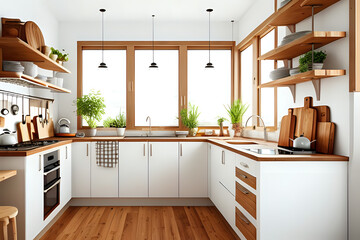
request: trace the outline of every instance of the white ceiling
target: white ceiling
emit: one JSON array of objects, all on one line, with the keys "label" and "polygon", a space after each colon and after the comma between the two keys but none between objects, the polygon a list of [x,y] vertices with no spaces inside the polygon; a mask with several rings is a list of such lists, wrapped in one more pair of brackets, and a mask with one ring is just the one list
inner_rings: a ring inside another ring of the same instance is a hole
[{"label": "white ceiling", "polygon": [[150,20],[152,14],[156,14],[156,21],[172,21],[176,22],[183,21],[207,21],[208,17],[207,8],[213,8],[214,10],[211,16],[212,21],[223,21],[238,20],[256,0],[60,0],[43,0],[43,4],[47,5],[52,13],[60,21],[97,21],[101,19],[99,9],[104,7],[107,11],[105,17],[106,21],[143,21]]}]

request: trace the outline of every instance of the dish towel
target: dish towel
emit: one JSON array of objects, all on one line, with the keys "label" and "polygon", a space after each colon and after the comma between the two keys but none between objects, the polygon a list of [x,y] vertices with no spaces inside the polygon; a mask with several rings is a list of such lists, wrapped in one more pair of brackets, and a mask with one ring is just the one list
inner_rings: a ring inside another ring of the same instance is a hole
[{"label": "dish towel", "polygon": [[97,142],[96,143],[96,163],[98,166],[111,168],[115,167],[118,163],[119,155],[119,146],[118,142],[112,141],[99,141]]}]

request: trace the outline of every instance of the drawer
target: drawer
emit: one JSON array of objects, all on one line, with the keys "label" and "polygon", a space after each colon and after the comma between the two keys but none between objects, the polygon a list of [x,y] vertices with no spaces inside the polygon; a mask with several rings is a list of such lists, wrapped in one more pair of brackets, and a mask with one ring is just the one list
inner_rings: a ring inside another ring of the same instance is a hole
[{"label": "drawer", "polygon": [[236,201],[252,216],[256,219],[256,195],[251,192],[247,189],[237,182],[236,183]]},{"label": "drawer", "polygon": [[236,161],[236,167],[256,177],[258,176],[259,162],[243,156],[239,154],[237,154]]},{"label": "drawer", "polygon": [[248,240],[256,240],[256,228],[246,217],[236,206],[235,209],[235,222],[236,226],[245,237]]},{"label": "drawer", "polygon": [[236,168],[236,177],[250,186],[256,190],[256,177],[253,176],[246,172],[242,170],[237,167]]}]

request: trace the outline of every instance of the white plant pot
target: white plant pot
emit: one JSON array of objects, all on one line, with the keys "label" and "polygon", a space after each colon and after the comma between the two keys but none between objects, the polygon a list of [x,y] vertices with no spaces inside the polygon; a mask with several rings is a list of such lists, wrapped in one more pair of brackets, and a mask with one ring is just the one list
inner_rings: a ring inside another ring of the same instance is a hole
[{"label": "white plant pot", "polygon": [[313,62],[312,67],[313,70],[318,69],[323,69],[323,65],[325,64],[322,63],[314,63]]},{"label": "white plant pot", "polygon": [[125,135],[125,129],[127,128],[116,128],[117,134],[117,135],[122,137],[123,136]]},{"label": "white plant pot", "polygon": [[88,132],[88,136],[92,137],[96,136],[97,129],[95,128],[90,128]]}]

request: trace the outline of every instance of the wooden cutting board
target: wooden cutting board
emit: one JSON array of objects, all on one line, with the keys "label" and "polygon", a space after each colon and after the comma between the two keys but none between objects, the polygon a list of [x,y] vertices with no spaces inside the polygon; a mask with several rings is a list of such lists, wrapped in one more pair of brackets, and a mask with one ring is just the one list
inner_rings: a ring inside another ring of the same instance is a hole
[{"label": "wooden cutting board", "polygon": [[41,49],[41,47],[45,45],[45,43],[43,35],[40,29],[37,24],[31,21],[27,21],[25,24],[25,34],[27,43],[35,49]]},{"label": "wooden cutting board", "polygon": [[34,138],[35,130],[34,125],[31,120],[31,116],[29,115],[28,114],[25,118],[25,119],[27,126],[30,138],[30,140],[33,140]]},{"label": "wooden cutting board", "polygon": [[35,130],[35,135],[36,135],[38,139],[43,139],[49,137],[48,134],[48,124],[43,124],[41,121],[39,116],[35,116],[33,119],[34,126]]},{"label": "wooden cutting board", "polygon": [[288,115],[284,116],[281,121],[280,133],[279,134],[278,146],[286,147],[290,147],[290,138],[293,139],[294,137],[295,128],[296,118],[292,113],[293,112],[292,109],[289,109],[288,111]]},{"label": "wooden cutting board", "polygon": [[0,116],[0,127],[4,127],[5,125],[5,118]]},{"label": "wooden cutting board", "polygon": [[[303,135],[311,141],[315,140],[316,138],[317,116],[317,110],[313,108],[311,108],[312,102],[312,98],[310,97],[305,97],[304,100],[304,107],[300,108],[297,108],[293,109],[293,113],[296,117],[295,132],[295,137],[299,137]],[[315,144],[311,147],[315,148]]]},{"label": "wooden cutting board", "polygon": [[24,142],[29,141],[31,140],[29,132],[27,123],[25,121],[24,125],[22,122],[19,122],[17,125],[18,141],[20,142]]},{"label": "wooden cutting board", "polygon": [[47,125],[49,126],[47,126],[48,132],[48,137],[53,137],[55,134],[54,129],[54,125],[53,120],[54,119],[50,118],[47,120],[49,121]]},{"label": "wooden cutting board", "polygon": [[334,146],[335,126],[335,124],[331,122],[318,122],[317,125],[317,132],[316,137],[317,135],[316,147],[316,151],[322,153],[329,154],[333,154]]}]

